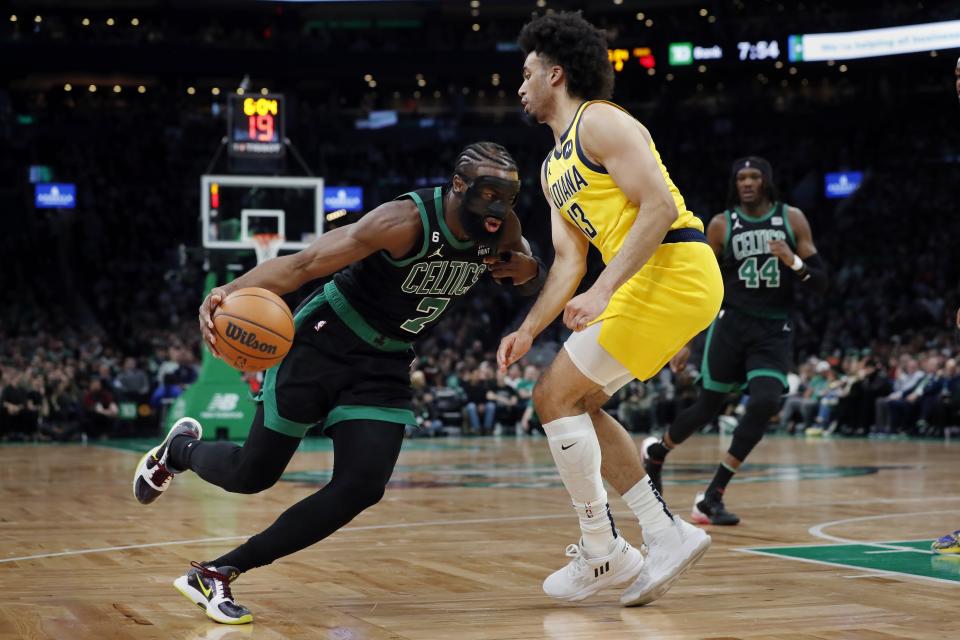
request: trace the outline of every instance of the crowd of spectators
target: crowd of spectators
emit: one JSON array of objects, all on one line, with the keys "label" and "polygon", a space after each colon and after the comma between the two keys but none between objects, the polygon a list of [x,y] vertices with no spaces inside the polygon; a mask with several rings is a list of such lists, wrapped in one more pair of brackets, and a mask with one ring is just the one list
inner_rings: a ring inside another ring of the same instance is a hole
[{"label": "crowd of spectators", "polygon": [[154,434],[167,405],[198,377],[197,340],[185,330],[151,330],[144,333],[139,350],[126,351],[106,335],[95,330],[57,330],[54,324],[37,324],[37,332],[26,335],[0,334],[0,440],[69,440]]}]

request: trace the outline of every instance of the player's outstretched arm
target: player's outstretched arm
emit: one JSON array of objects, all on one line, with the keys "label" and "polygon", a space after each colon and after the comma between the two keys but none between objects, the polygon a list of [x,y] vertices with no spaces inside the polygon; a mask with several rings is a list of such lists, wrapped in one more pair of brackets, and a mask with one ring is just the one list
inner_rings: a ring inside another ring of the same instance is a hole
[{"label": "player's outstretched arm", "polygon": [[602,164],[629,200],[639,206],[639,212],[618,253],[607,265],[594,284],[587,292],[571,300],[567,311],[570,316],[568,326],[579,331],[602,313],[614,292],[627,280],[639,271],[654,253],[679,215],[677,208],[641,126],[631,117],[613,106],[599,103],[588,107],[581,117],[579,133],[586,154]]},{"label": "player's outstretched arm", "polygon": [[323,234],[306,248],[294,254],[267,260],[228,284],[213,289],[202,303],[199,312],[200,327],[205,339],[216,354],[212,315],[217,305],[232,291],[246,287],[261,287],[280,295],[295,291],[308,282],[331,274],[380,250],[389,251],[395,258],[407,254],[422,235],[422,225],[415,203],[405,199],[382,204],[355,223]]},{"label": "player's outstretched arm", "polygon": [[551,228],[555,254],[554,261],[550,268],[542,291],[518,330],[504,337],[498,351],[498,362],[501,368],[505,369],[524,356],[531,346],[534,338],[548,325],[554,320],[570,299],[586,272],[586,257],[589,245],[587,240],[578,229],[564,221],[559,211],[553,206],[548,194],[545,182],[541,177],[541,182],[547,202],[551,204]]},{"label": "player's outstretched arm", "polygon": [[306,248],[296,253],[266,261],[224,287],[227,292],[244,287],[262,287],[281,295],[294,291],[309,281],[329,275],[380,250],[386,250],[398,257],[411,248],[422,232],[422,228],[415,204],[408,199],[384,203],[356,222],[323,234]]}]

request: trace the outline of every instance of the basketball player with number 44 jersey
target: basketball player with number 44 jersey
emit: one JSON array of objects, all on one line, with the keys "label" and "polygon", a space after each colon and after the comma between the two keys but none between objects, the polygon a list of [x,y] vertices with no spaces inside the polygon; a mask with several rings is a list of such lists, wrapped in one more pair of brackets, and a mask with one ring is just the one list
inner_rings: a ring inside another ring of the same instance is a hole
[{"label": "basketball player with number 44 jersey", "polygon": [[[498,354],[500,367],[507,367],[528,352],[535,337],[563,311],[564,324],[574,331],[534,390],[534,401],[562,480],[580,520],[580,541],[567,547],[568,565],[546,578],[543,587],[548,596],[563,600],[578,601],[607,587],[633,582],[619,599],[624,606],[644,605],[657,599],[706,552],[711,540],[705,532],[673,516],[645,475],[637,447],[624,428],[601,408],[613,393],[633,379],[648,380],[716,316],[724,291],[717,261],[706,240],[701,222],[687,209],[646,128],[619,106],[605,100],[612,94],[613,77],[604,34],[576,13],[558,13],[536,18],[523,28],[518,41],[526,56],[519,93],[527,115],[550,126],[556,143],[542,165],[541,184],[550,209],[555,258],[540,296],[517,331],[503,338]],[[604,477],[623,497],[640,522],[649,552],[645,558],[619,535],[610,513],[601,473],[601,455]],[[586,270],[588,245],[598,248],[607,266],[584,294],[572,297]]]},{"label": "basketball player with number 44 jersey", "polygon": [[[793,359],[793,334],[791,322],[795,285],[806,293],[821,293],[827,286],[826,266],[817,253],[808,221],[801,211],[779,201],[770,162],[752,155],[733,162],[730,181],[729,209],[713,217],[707,229],[708,242],[719,257],[725,285],[723,309],[708,330],[700,374],[701,392],[696,402],[678,416],[660,441],[651,436],[640,445],[647,472],[658,488],[665,455],[718,415],[728,394],[746,386],[749,396],[745,414],[734,431],[731,445],[708,488],[695,499],[691,519],[701,524],[736,525],[740,517],[727,511],[722,499],[727,485],[751,450],[759,443],[771,418],[779,411],[782,393],[787,389],[787,375]],[[684,369],[690,350],[684,347],[671,364],[675,372]]]}]

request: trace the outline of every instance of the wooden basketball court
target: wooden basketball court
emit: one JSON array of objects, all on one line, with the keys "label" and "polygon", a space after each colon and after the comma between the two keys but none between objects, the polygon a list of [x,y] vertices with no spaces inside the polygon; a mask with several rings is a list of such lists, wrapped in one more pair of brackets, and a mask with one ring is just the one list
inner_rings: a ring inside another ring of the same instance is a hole
[{"label": "wooden basketball court", "polygon": [[[929,554],[930,539],[960,527],[960,443],[769,438],[760,445],[727,493],[727,506],[743,518],[741,526],[712,530],[714,545],[700,564],[659,601],[645,608],[620,608],[616,589],[578,604],[560,604],[541,594],[543,577],[565,564],[564,547],[578,538],[577,523],[543,438],[408,440],[385,500],[329,539],[303,552],[243,576],[234,585],[235,598],[253,611],[256,622],[243,628],[217,626],[173,588],[170,582],[189,568],[189,561],[213,558],[269,524],[283,509],[324,483],[332,458],[327,440],[307,440],[278,486],[256,496],[231,495],[188,474],[177,478],[169,494],[150,507],[139,506],[131,494],[132,471],[149,442],[121,442],[114,446],[0,445],[0,638],[119,639],[329,638],[333,639],[628,638],[959,638],[960,559]],[[715,436],[696,437],[671,457],[665,488],[666,500],[686,518],[695,492],[705,486],[726,444]],[[622,532],[639,545],[639,528],[617,496],[612,505]]]}]

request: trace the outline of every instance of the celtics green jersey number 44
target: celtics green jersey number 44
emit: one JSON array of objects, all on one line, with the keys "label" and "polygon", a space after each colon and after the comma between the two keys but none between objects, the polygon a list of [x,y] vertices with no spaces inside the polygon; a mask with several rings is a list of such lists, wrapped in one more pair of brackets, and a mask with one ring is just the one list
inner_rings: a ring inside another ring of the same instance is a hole
[{"label": "celtics green jersey number 44", "polygon": [[779,258],[771,253],[769,247],[769,240],[784,240],[796,252],[796,242],[794,232],[790,225],[787,204],[775,203],[766,214],[758,218],[745,215],[738,207],[724,212],[726,224],[726,236],[720,264],[725,286],[724,306],[765,315],[788,315],[792,307],[796,275],[790,268],[783,265]]}]

